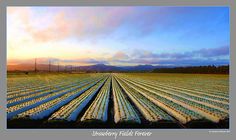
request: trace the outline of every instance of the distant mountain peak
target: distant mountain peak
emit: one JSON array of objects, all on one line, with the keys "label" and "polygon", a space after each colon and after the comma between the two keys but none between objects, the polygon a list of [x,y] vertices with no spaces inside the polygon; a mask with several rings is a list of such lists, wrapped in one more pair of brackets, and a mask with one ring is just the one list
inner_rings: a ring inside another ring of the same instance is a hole
[{"label": "distant mountain peak", "polygon": [[96,66],[108,66],[102,63],[98,63],[100,64],[96,64]]},{"label": "distant mountain peak", "polygon": [[[101,63],[96,64],[87,66],[77,66],[73,67],[74,69],[77,68],[81,71],[96,71],[100,72],[109,71],[144,71],[151,71],[155,69],[156,68],[161,68],[161,66],[155,66],[147,64],[143,64],[134,66],[122,66],[108,65]],[[8,65],[8,70],[13,70],[11,71],[18,70],[33,70],[35,69],[35,65],[33,64],[21,64],[17,65]],[[38,64],[37,67],[38,70],[48,70],[48,64]],[[51,69],[52,71],[56,71],[58,70],[58,66],[56,65],[51,65]],[[69,67],[67,67],[60,66],[60,70],[72,70],[67,68]]]}]

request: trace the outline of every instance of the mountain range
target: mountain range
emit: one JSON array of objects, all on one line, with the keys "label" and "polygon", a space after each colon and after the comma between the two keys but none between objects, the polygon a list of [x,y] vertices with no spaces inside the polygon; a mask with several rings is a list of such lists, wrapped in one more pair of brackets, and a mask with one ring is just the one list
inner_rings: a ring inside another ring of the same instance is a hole
[{"label": "mountain range", "polygon": [[[58,71],[59,68],[59,71],[87,71],[104,72],[110,72],[135,71],[151,71],[157,68],[167,68],[167,66],[161,66],[145,65],[127,66],[116,66],[101,64],[94,64],[96,65],[82,66],[64,66],[50,65],[50,71]],[[20,64],[16,65],[7,65],[7,70],[10,71],[34,71],[35,69],[35,65],[33,64]],[[47,64],[38,64],[37,66],[37,70],[40,71],[49,71],[49,65]]]}]

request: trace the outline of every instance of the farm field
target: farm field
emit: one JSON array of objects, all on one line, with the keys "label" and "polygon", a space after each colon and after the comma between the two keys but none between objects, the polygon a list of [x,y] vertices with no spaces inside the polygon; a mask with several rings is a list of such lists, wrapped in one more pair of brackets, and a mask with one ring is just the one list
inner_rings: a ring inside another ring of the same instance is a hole
[{"label": "farm field", "polygon": [[229,128],[229,75],[205,74],[179,74],[145,73],[79,73],[75,74],[65,73],[37,73],[35,74],[8,74],[7,83],[7,127],[10,128],[181,128]]}]

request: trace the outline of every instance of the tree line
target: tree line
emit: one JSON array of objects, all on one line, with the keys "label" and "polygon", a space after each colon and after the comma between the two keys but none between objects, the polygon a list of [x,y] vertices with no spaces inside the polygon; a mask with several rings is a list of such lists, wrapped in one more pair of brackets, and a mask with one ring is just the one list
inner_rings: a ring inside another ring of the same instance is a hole
[{"label": "tree line", "polygon": [[219,66],[210,65],[208,66],[194,66],[182,67],[166,68],[157,68],[153,70],[153,72],[158,73],[192,73],[209,74],[229,74],[229,65]]}]

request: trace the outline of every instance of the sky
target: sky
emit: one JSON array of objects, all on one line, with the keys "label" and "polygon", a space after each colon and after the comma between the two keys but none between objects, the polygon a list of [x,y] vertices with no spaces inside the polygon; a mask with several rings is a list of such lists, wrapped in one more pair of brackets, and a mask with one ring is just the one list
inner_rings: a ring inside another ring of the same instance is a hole
[{"label": "sky", "polygon": [[101,7],[97,6],[91,7],[40,7],[34,6],[32,7],[7,7],[7,61],[8,65],[14,65],[26,63],[34,63],[34,59],[37,58],[38,63],[47,63],[49,59],[54,63],[78,65],[88,65],[101,64],[121,66],[144,65],[169,65],[180,66],[187,65],[191,66],[200,65],[222,65],[229,64],[230,38],[229,7],[174,7],[152,6],[143,6]]}]

